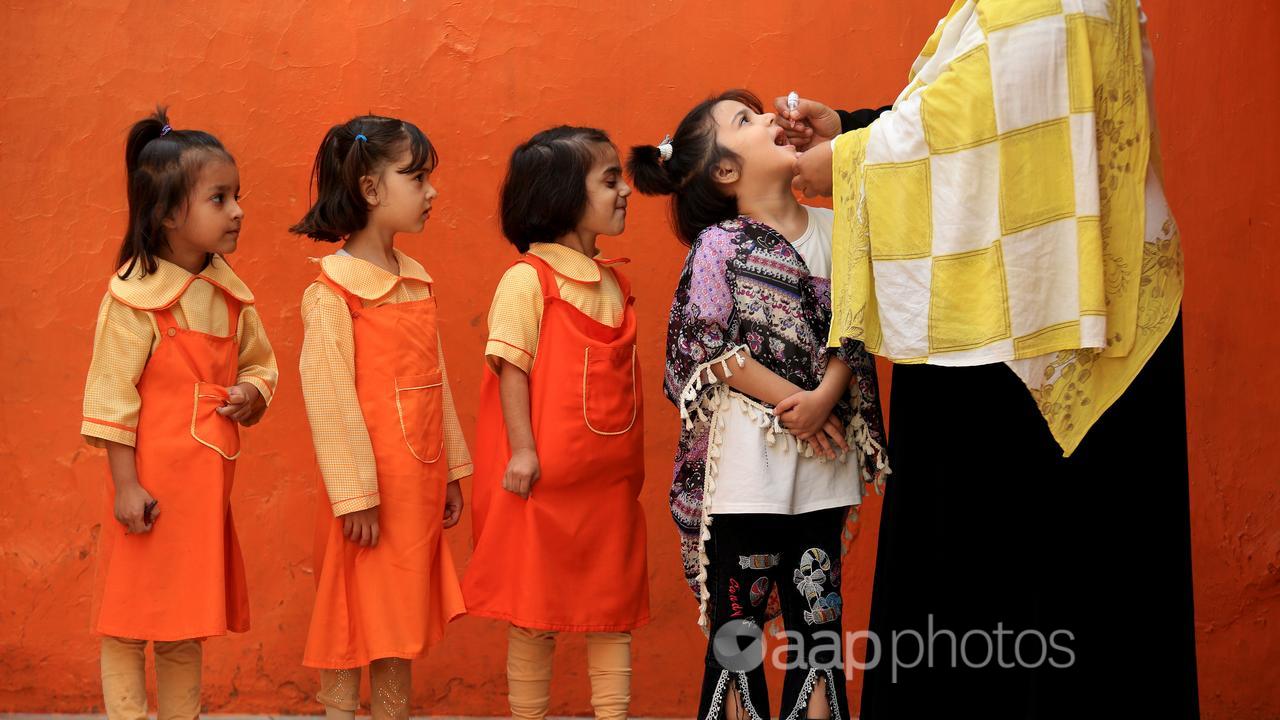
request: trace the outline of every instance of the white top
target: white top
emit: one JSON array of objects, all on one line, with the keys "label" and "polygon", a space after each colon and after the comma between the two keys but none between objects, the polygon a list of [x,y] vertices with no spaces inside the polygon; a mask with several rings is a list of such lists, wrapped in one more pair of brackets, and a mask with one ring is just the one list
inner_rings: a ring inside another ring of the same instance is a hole
[{"label": "white top", "polygon": [[829,280],[831,275],[832,255],[832,231],[834,220],[834,211],[826,208],[804,206],[809,216],[809,224],[804,233],[791,244],[806,262],[811,275]]},{"label": "white top", "polygon": [[[708,513],[713,514],[765,513],[791,515],[860,504],[861,498],[859,466],[851,454],[840,460],[827,460],[818,456],[804,457],[803,450],[788,433],[779,434],[770,444],[768,426],[760,426],[769,419],[765,411],[736,391],[731,391],[727,402],[717,413],[716,421],[723,421],[717,478]],[[808,265],[812,276],[830,278],[833,214],[832,210],[805,206],[809,216],[809,228],[792,244]]]}]

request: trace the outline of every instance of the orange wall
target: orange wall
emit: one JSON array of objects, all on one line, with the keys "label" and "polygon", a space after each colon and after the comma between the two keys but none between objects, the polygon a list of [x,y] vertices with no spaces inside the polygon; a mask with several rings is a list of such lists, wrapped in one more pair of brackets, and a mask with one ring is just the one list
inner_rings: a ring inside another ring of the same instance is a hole
[{"label": "orange wall", "polygon": [[[73,10],[51,2],[1,9],[0,201],[5,231],[0,241],[0,366],[8,372],[0,404],[0,463],[7,470],[0,522],[0,711],[92,711],[100,706],[87,607],[106,462],[76,435],[95,312],[125,223],[122,148],[126,127],[158,100],[170,104],[175,125],[214,131],[239,159],[248,221],[234,264],[256,291],[284,373],[278,399],[263,425],[247,433],[234,502],[250,574],[255,629],[248,634],[208,643],[205,698],[210,712],[314,712],[315,676],[298,665],[312,594],[309,543],[315,473],[295,370],[300,339],[298,297],[315,270],[304,258],[326,250],[284,232],[305,211],[309,162],[326,125],[366,110],[412,118],[442,149],[437,209],[423,236],[403,238],[402,246],[434,272],[442,300],[442,327],[464,426],[474,423],[485,312],[493,285],[513,254],[499,236],[493,209],[505,159],[514,143],[560,121],[602,126],[622,145],[659,140],[695,100],[727,86],[745,85],[769,95],[793,89],[846,106],[888,101],[900,88],[913,55],[949,4],[948,0],[846,0],[817,3],[653,1],[647,2],[340,2],[181,2],[97,0]],[[1205,717],[1239,720],[1280,717],[1280,640],[1275,626],[1280,608],[1280,503],[1276,488],[1280,334],[1273,319],[1278,210],[1276,116],[1280,115],[1277,7],[1267,0],[1237,0],[1230,4],[1147,0],[1162,72],[1158,84],[1171,199],[1184,231],[1188,280],[1186,317],[1199,648]],[[664,506],[677,419],[658,391],[665,315],[682,253],[664,224],[664,204],[644,197],[633,202],[629,230],[604,248],[634,257],[649,402],[647,469],[654,624],[636,634],[635,714],[687,716],[696,702],[701,638],[677,564],[676,537]],[[445,644],[416,670],[414,699],[417,712],[499,714],[502,710],[503,630],[494,623],[466,618],[452,627]],[[846,582],[849,624],[865,623],[880,503],[872,498]],[[557,668],[555,713],[588,712],[581,639],[569,638]],[[449,533],[455,555],[467,559],[469,525]]]}]

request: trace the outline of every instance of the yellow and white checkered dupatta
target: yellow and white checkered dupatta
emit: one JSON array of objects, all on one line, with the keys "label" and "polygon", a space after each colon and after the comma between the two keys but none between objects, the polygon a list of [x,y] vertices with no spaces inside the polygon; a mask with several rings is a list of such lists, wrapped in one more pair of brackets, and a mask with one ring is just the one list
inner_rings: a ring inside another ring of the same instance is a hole
[{"label": "yellow and white checkered dupatta", "polygon": [[835,207],[832,344],[845,337],[863,340],[870,351],[898,362],[966,366],[1005,362],[1026,382],[1064,453],[1069,456],[1101,413],[1118,398],[1166,336],[1176,318],[1182,295],[1182,262],[1178,231],[1164,201],[1150,95],[1151,59],[1137,0],[957,0],[916,61],[908,85],[890,111],[869,127],[839,137],[833,162]]}]

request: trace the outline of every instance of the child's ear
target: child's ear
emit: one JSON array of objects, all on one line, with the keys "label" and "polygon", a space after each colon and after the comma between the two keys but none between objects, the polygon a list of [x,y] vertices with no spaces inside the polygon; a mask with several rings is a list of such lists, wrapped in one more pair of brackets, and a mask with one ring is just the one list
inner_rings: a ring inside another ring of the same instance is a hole
[{"label": "child's ear", "polygon": [[730,185],[738,181],[740,177],[740,170],[737,164],[727,159],[723,159],[717,165],[713,171],[713,177],[716,182],[725,185]]},{"label": "child's ear", "polygon": [[164,229],[168,231],[174,231],[180,224],[180,217],[185,211],[185,205],[171,209],[167,215],[161,220],[161,224]]},{"label": "child's ear", "polygon": [[370,207],[376,207],[380,202],[378,193],[379,181],[381,178],[369,175],[361,176],[360,183],[361,195]]}]

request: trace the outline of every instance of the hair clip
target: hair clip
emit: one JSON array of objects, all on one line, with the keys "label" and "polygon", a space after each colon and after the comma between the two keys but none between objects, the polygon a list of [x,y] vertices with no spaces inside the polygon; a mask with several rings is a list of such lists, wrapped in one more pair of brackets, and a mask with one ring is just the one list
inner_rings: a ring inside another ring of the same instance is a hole
[{"label": "hair clip", "polygon": [[657,148],[659,152],[661,160],[665,162],[670,160],[673,154],[673,148],[671,135],[667,134],[664,138],[662,142],[658,144]]},{"label": "hair clip", "polygon": [[363,142],[367,142],[368,138],[363,134],[358,134],[355,136],[355,140]]},{"label": "hair clip", "polygon": [[160,135],[161,137],[165,136],[171,132],[173,128],[169,124],[165,124],[162,129]]}]

